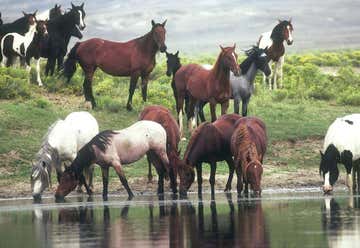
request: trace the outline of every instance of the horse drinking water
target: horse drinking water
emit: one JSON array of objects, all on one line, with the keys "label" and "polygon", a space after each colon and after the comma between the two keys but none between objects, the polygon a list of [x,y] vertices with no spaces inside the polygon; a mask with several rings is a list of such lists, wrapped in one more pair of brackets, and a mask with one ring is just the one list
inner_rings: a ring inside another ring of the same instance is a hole
[{"label": "horse drinking water", "polygon": [[[92,164],[95,163],[101,166],[103,182],[103,199],[107,201],[108,187],[109,167],[113,167],[126,190],[130,199],[134,196],[129,186],[123,170],[123,166],[139,160],[146,154],[150,153],[154,159],[154,165],[159,173],[158,194],[163,193],[164,168],[169,168],[169,161],[166,152],[166,131],[160,124],[152,121],[143,120],[137,122],[128,128],[117,131],[108,130],[101,132],[96,136],[79,151],[77,156],[71,165],[63,174],[56,192],[55,196],[57,200],[61,200],[73,190],[80,181],[85,183],[81,172]],[[89,196],[92,192],[88,190]]]},{"label": "horse drinking water", "polygon": [[293,30],[293,26],[290,18],[289,22],[285,20],[283,21],[279,20],[279,22],[274,28],[271,32],[262,33],[258,41],[258,47],[263,48],[269,47],[266,52],[269,60],[275,62],[273,74],[268,77],[264,74],[264,83],[265,85],[267,80],[269,84],[269,89],[277,89],[277,77],[279,77],[279,87],[282,88],[283,73],[282,68],[284,61],[285,47],[283,43],[286,41],[288,45],[293,45],[293,39],[292,34]]},{"label": "horse drinking water", "polygon": [[324,142],[323,151],[320,151],[321,159],[319,171],[324,177],[324,182],[323,189],[324,193],[328,193],[333,190],[333,186],[338,179],[339,173],[337,163],[341,163],[344,164],[347,174],[346,179],[346,184],[350,192],[356,191],[360,192],[360,114],[352,114],[336,119],[330,126],[327,131]]},{"label": "horse drinking water", "polygon": [[85,78],[83,84],[85,100],[91,102],[93,109],[96,105],[92,90],[92,81],[95,70],[99,67],[103,71],[114,76],[130,76],[130,80],[129,95],[127,103],[127,109],[132,111],[132,99],[139,76],[142,80],[141,88],[143,101],[147,101],[147,87],[149,76],[156,64],[155,58],[157,51],[166,52],[165,37],[166,32],[165,28],[166,20],[162,24],[152,21],[152,28],[148,33],[138,38],[125,42],[115,42],[98,38],[94,38],[83,42],[77,42],[70,52],[64,66],[64,74],[68,81],[69,81],[76,71],[76,62],[79,62],[85,74]]},{"label": "horse drinking water", "polygon": [[[43,191],[48,187],[51,186],[51,175],[52,167],[54,167],[57,173],[57,177],[59,182],[62,173],[61,162],[71,162],[75,159],[77,152],[99,132],[99,128],[96,120],[89,112],[73,112],[67,116],[64,120],[59,120],[52,124],[44,138],[40,149],[36,156],[36,163],[33,165],[31,177],[31,187],[33,196],[35,200],[39,200]],[[92,173],[93,169],[92,167],[85,171],[85,177],[88,179],[90,187],[92,187]]]}]

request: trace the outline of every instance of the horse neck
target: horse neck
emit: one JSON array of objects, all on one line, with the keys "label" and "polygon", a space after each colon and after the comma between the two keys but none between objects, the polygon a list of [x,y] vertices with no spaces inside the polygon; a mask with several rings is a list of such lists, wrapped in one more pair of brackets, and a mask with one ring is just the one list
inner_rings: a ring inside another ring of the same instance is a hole
[{"label": "horse neck", "polygon": [[254,80],[256,75],[256,67],[255,63],[251,57],[247,57],[240,65],[240,66],[242,73],[242,75],[244,78],[245,76],[248,82],[253,83]]},{"label": "horse neck", "polygon": [[252,62],[249,69],[248,70],[246,74],[246,77],[250,84],[252,84],[254,82],[256,75],[257,69],[255,63],[256,62]]},{"label": "horse neck", "polygon": [[210,83],[216,83],[224,88],[228,88],[230,85],[229,81],[230,75],[230,68],[224,66],[222,62],[221,63],[222,54],[221,52],[214,66],[211,70],[210,73],[212,76],[216,81]]},{"label": "horse neck", "polygon": [[151,31],[149,32],[143,36],[135,40],[139,42],[139,46],[142,52],[149,55],[151,57],[155,57],[156,54],[158,50],[158,47],[152,36],[153,35],[153,31]]},{"label": "horse neck", "polygon": [[28,41],[28,43],[31,43],[35,36],[36,30],[36,25],[32,25],[34,26],[30,26],[29,31],[24,35],[25,41]]},{"label": "horse neck", "polygon": [[174,77],[176,73],[181,67],[182,66],[180,62],[179,63],[173,70],[173,77]]},{"label": "horse neck", "polygon": [[55,30],[59,32],[64,36],[65,36],[72,32],[71,31],[75,24],[74,20],[71,18],[69,18],[69,16],[70,12],[65,14],[51,20],[50,20],[48,25],[49,29],[48,31],[50,32]]},{"label": "horse neck", "polygon": [[95,158],[95,155],[93,150],[89,144],[86,144],[85,146],[80,149],[76,157],[72,163],[71,166],[75,171],[76,175],[79,177],[82,172],[84,169],[85,168],[90,166]]},{"label": "horse neck", "polygon": [[52,147],[46,140],[42,145],[42,146],[36,156],[38,160],[41,159],[49,160],[50,161],[56,162],[59,160],[59,156],[57,150]]}]

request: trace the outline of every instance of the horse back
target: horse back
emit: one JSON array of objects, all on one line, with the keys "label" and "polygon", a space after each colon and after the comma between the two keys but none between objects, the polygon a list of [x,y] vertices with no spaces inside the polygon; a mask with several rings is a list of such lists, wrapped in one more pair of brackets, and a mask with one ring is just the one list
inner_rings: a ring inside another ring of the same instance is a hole
[{"label": "horse back", "polygon": [[226,140],[229,145],[230,145],[231,137],[235,129],[235,124],[241,117],[240,115],[236,114],[225,114],[227,115],[223,115],[216,120],[213,124],[219,131],[221,134],[224,140]]}]

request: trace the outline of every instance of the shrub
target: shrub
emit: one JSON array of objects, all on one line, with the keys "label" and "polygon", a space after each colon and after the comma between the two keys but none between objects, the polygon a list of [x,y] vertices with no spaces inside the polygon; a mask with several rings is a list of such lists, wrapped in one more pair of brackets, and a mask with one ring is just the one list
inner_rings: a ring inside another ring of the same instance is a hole
[{"label": "shrub", "polygon": [[31,90],[30,91],[30,86],[27,72],[21,69],[7,68],[0,68],[0,98],[3,99],[11,99],[20,97],[25,98],[29,98]]}]

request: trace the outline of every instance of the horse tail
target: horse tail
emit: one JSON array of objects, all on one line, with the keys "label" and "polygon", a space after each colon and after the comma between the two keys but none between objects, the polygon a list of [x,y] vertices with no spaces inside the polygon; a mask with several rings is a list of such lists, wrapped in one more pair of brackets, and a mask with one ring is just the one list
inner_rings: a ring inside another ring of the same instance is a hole
[{"label": "horse tail", "polygon": [[78,41],[70,51],[66,60],[64,64],[63,75],[67,78],[67,82],[68,84],[70,80],[76,71],[76,62],[78,61],[78,57],[76,53],[78,48],[80,44]]}]

